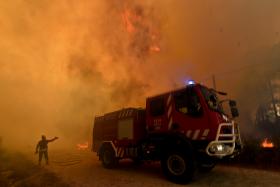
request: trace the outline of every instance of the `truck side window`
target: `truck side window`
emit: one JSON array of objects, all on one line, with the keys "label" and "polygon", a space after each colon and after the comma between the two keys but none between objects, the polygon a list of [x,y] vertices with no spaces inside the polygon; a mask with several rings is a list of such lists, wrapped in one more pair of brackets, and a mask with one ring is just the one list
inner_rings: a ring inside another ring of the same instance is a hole
[{"label": "truck side window", "polygon": [[158,116],[163,115],[165,111],[164,110],[164,99],[162,98],[157,98],[150,101],[150,111],[152,116]]},{"label": "truck side window", "polygon": [[218,98],[216,94],[212,91],[204,87],[201,87],[201,90],[204,97],[210,109],[217,111],[223,111],[221,104],[220,106],[219,103]]},{"label": "truck side window", "polygon": [[193,116],[195,117],[200,116],[202,115],[202,111],[201,104],[197,95],[195,91],[191,88],[187,88],[187,90],[185,91],[183,91],[175,95],[175,106],[176,110],[187,115]]}]

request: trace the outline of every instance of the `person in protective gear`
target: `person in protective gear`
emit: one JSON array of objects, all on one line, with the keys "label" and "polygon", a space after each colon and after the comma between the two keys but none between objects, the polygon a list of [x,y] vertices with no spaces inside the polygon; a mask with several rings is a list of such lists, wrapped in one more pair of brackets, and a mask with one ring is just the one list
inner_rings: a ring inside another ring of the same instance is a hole
[{"label": "person in protective gear", "polygon": [[48,161],[48,143],[51,142],[56,141],[54,140],[58,139],[58,137],[54,137],[53,139],[48,140],[47,141],[46,136],[42,135],[42,138],[38,143],[36,147],[36,149],[35,154],[39,153],[39,165],[41,165],[41,161],[43,156],[44,156],[47,166],[49,162]]}]

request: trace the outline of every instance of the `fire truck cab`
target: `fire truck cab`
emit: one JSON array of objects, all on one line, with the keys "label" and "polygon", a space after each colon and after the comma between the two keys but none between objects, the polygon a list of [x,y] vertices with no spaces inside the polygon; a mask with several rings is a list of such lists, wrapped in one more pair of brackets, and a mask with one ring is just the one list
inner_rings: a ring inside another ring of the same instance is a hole
[{"label": "fire truck cab", "polygon": [[[183,88],[147,98],[146,103],[146,109],[129,108],[120,110],[97,117],[95,119],[93,131],[93,150],[96,151],[104,166],[108,168],[115,166],[119,159],[130,158],[137,162],[149,160],[161,162],[162,169],[167,178],[177,183],[185,183],[191,181],[197,168],[206,171],[210,171],[215,165],[216,158],[231,157],[237,155],[241,148],[241,143],[238,125],[233,119],[238,116],[238,111],[236,107],[236,102],[232,100],[219,100],[217,96],[220,92],[208,88],[199,84],[192,84]],[[231,111],[231,115],[227,115],[223,110],[221,103],[228,101]]]}]

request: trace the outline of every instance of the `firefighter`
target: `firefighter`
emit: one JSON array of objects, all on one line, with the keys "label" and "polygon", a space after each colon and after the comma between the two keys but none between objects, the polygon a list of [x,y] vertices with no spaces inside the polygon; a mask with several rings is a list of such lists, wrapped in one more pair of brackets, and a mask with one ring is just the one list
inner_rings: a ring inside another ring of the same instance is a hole
[{"label": "firefighter", "polygon": [[55,140],[59,138],[57,137],[52,138],[54,139],[47,140],[45,135],[42,135],[42,138],[38,143],[36,147],[36,149],[35,154],[39,153],[39,165],[41,165],[41,161],[43,156],[44,156],[47,166],[48,164],[48,143],[51,142],[55,141]]}]

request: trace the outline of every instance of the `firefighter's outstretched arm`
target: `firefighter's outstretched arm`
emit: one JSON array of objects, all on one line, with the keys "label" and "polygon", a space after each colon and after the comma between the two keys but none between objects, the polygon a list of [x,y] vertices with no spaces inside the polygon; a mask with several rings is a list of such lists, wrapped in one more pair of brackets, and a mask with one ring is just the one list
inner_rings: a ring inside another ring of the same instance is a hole
[{"label": "firefighter's outstretched arm", "polygon": [[35,154],[39,153],[38,152],[39,146],[39,141],[36,147]]},{"label": "firefighter's outstretched arm", "polygon": [[51,142],[52,142],[56,140],[57,138],[58,140],[58,137],[54,137],[54,138],[46,141]]}]

